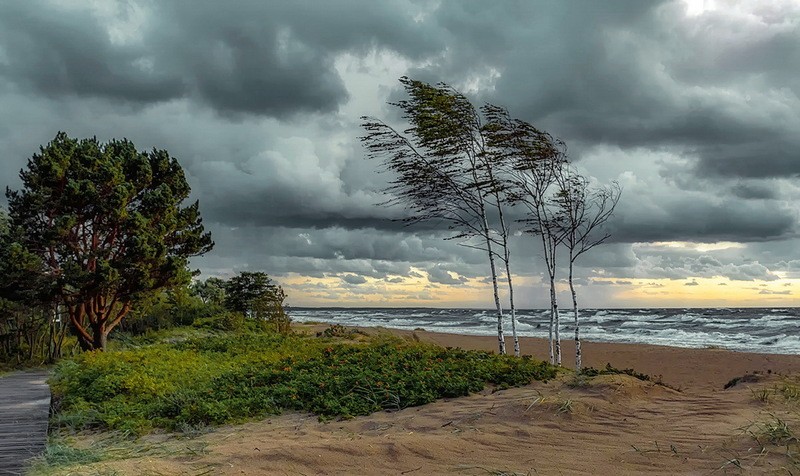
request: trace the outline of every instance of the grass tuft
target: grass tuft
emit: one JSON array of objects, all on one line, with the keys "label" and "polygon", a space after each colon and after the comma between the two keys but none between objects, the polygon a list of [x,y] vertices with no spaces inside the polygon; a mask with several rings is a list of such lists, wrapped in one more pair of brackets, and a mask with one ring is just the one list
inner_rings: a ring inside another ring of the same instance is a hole
[{"label": "grass tuft", "polygon": [[765,422],[758,424],[758,431],[759,441],[764,441],[777,446],[786,446],[800,441],[789,426],[786,421],[776,416],[772,415],[771,419]]},{"label": "grass tuft", "polygon": [[753,398],[758,401],[762,403],[768,404],[772,402],[773,397],[775,393],[771,389],[767,388],[762,388],[760,389],[751,389],[751,393],[753,394]]},{"label": "grass tuft", "polygon": [[45,463],[50,466],[60,466],[85,465],[98,462],[104,459],[104,452],[93,449],[83,449],[73,447],[61,441],[57,441],[48,444],[42,456]]},{"label": "grass tuft", "polygon": [[787,402],[795,403],[800,402],[800,385],[797,381],[793,380],[785,380],[778,388],[777,392],[783,396]]},{"label": "grass tuft", "polygon": [[559,406],[558,411],[559,414],[572,414],[574,411],[573,400],[569,399],[564,399]]}]

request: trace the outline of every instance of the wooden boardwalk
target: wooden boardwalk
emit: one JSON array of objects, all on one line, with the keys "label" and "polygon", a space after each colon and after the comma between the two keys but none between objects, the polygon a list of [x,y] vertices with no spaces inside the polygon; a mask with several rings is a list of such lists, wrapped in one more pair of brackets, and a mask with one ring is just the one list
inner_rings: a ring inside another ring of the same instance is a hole
[{"label": "wooden boardwalk", "polygon": [[19,372],[0,377],[0,476],[24,474],[28,460],[44,451],[47,436],[49,409],[51,396],[49,388],[45,381],[48,376],[47,371],[31,371],[27,372]]}]

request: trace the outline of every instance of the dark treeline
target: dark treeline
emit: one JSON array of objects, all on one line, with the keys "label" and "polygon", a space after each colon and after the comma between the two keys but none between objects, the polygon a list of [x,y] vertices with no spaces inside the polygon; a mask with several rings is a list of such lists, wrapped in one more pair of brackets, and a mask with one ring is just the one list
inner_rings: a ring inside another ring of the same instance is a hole
[{"label": "dark treeline", "polygon": [[[266,330],[285,334],[289,332],[290,320],[284,309],[285,292],[263,272],[243,272],[227,280],[214,277],[163,290],[139,302],[115,331],[116,339],[144,335],[151,332],[186,326],[216,331]],[[70,328],[63,306],[56,304],[29,307],[4,299],[0,299],[0,362],[12,367],[23,365],[37,365],[51,363],[66,355],[73,355],[81,350],[74,330]]]},{"label": "dark treeline", "polygon": [[135,335],[140,335],[152,331],[182,326],[192,326],[216,330],[241,330],[250,327],[273,331],[284,334],[288,333],[290,320],[284,309],[285,294],[282,288],[271,280],[265,272],[242,272],[227,280],[215,277],[211,277],[205,280],[197,280],[186,286],[167,290],[142,303],[134,313],[120,325],[119,330]]}]

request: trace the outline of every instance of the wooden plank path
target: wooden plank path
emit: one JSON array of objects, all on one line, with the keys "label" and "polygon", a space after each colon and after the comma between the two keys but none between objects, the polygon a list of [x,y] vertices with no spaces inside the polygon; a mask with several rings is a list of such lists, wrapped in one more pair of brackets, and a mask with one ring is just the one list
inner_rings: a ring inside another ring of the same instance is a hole
[{"label": "wooden plank path", "polygon": [[0,476],[24,474],[28,460],[42,452],[46,443],[51,395],[49,387],[46,383],[48,371],[28,371],[13,373],[0,377]]}]

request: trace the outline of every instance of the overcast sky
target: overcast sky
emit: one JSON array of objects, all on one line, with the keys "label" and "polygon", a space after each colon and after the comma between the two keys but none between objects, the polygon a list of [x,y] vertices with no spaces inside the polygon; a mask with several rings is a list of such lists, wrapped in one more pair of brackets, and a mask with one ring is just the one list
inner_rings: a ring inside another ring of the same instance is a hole
[{"label": "overcast sky", "polygon": [[[586,305],[596,307],[758,305],[800,305],[800,242],[798,228],[800,189],[800,1],[487,1],[482,0],[296,1],[128,1],[30,0],[0,2],[0,186],[19,187],[18,171],[35,151],[62,130],[74,137],[129,138],[141,149],[165,148],[182,163],[217,247],[193,263],[206,275],[228,276],[243,270],[264,270],[286,287],[292,305],[491,306],[487,262],[480,253],[444,239],[446,231],[406,228],[390,220],[400,212],[378,206],[387,176],[365,158],[359,142],[359,116],[370,115],[393,120],[398,116],[385,102],[402,97],[397,79],[404,75],[431,82],[444,81],[460,89],[478,104],[489,101],[565,140],[578,169],[601,184],[616,179],[625,189],[611,227],[613,242],[585,256],[578,269],[579,291]],[[515,240],[513,256],[522,307],[546,305],[536,241],[524,236]]]}]

